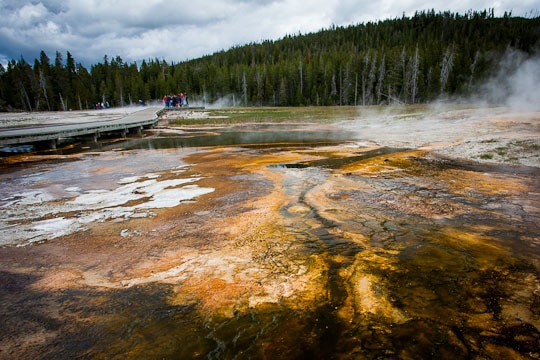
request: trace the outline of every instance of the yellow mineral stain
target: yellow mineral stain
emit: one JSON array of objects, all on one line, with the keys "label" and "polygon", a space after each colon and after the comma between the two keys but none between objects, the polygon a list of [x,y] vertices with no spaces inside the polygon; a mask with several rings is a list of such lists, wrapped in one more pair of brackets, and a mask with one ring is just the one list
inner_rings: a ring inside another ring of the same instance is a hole
[{"label": "yellow mineral stain", "polygon": [[[492,341],[522,322],[539,330],[540,281],[537,276],[538,254],[532,253],[527,261],[520,248],[532,249],[521,243],[519,228],[513,225],[511,215],[494,211],[527,192],[537,192],[528,181],[508,173],[488,173],[441,166],[428,151],[402,151],[354,162],[338,168],[313,171],[280,170],[269,166],[310,161],[317,159],[356,156],[369,149],[349,149],[337,146],[314,150],[290,149],[268,152],[229,147],[206,149],[181,159],[193,165],[182,176],[203,176],[198,185],[216,189],[213,193],[173,209],[156,210],[156,217],[91,225],[84,234],[84,245],[76,235],[64,237],[61,249],[48,244],[28,251],[47,253],[63,266],[62,270],[51,266],[31,288],[37,290],[93,289],[100,292],[89,305],[99,308],[112,300],[130,302],[137,290],[159,288],[165,303],[156,301],[175,315],[156,314],[131,320],[128,307],[104,318],[108,331],[124,336],[103,353],[102,359],[115,354],[138,357],[150,348],[185,345],[184,358],[207,353],[218,348],[224,338],[230,348],[243,341],[244,350],[256,343],[261,352],[292,346],[299,341],[313,342],[335,330],[336,343],[350,341],[343,349],[356,349],[369,359],[369,342],[387,344],[388,354],[414,358],[410,347],[397,348],[399,334],[419,335],[415,338],[434,349],[473,349],[484,356],[518,358],[524,353]],[[537,344],[538,335],[516,334],[516,344]],[[143,235],[123,239],[119,233],[128,226]],[[36,265],[27,262],[21,269],[30,274]],[[327,314],[316,313],[322,309],[331,309]],[[534,202],[525,209],[538,209]],[[99,318],[93,313],[86,320]],[[538,242],[533,233],[530,242]]]}]

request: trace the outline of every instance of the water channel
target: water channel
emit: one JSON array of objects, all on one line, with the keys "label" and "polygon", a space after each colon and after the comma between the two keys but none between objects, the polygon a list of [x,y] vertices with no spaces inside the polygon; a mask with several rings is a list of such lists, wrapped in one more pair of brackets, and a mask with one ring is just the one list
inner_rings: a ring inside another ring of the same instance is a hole
[{"label": "water channel", "polygon": [[150,138],[137,138],[59,150],[36,161],[2,167],[0,201],[2,242],[0,268],[1,315],[5,319],[1,337],[0,358],[91,359],[492,359],[539,359],[540,355],[540,191],[538,168],[479,163],[443,157],[425,150],[360,144],[354,134],[342,129],[305,130],[279,126],[190,132]]}]

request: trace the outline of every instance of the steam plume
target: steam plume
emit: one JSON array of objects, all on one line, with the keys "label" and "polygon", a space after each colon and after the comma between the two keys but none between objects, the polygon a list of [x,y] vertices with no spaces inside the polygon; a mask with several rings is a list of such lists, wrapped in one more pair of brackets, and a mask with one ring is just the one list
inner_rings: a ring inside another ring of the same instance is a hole
[{"label": "steam plume", "polygon": [[514,111],[540,111],[540,57],[537,53],[535,56],[529,57],[524,53],[514,50],[507,50],[500,63],[496,75],[481,86],[479,94],[481,102],[485,102],[505,105],[509,107]]}]

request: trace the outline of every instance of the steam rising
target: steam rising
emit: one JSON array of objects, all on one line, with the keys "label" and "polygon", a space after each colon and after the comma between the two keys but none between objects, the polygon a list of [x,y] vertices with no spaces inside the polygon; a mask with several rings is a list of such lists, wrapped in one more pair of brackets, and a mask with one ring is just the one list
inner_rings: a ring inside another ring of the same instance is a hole
[{"label": "steam rising", "polygon": [[514,50],[507,50],[500,62],[495,76],[480,86],[480,92],[473,98],[474,102],[506,105],[513,111],[521,112],[534,111],[540,111],[540,57],[537,53],[534,57],[528,57],[524,53]]},{"label": "steam rising", "polygon": [[[509,48],[498,60],[493,75],[478,84],[473,94],[467,98],[444,95],[434,103],[436,104],[461,103],[489,106],[493,105],[508,106],[512,111],[517,112],[540,111],[540,54],[536,53],[532,55],[513,49]],[[210,109],[235,107],[240,106],[251,106],[241,94],[227,94],[216,100],[209,101],[205,93],[199,96],[195,95],[190,100],[190,105]]]}]

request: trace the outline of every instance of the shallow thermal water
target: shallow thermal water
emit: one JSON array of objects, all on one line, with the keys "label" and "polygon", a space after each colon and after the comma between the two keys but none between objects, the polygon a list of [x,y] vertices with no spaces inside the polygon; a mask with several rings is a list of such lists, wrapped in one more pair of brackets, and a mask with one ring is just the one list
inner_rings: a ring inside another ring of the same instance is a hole
[{"label": "shallow thermal water", "polygon": [[[3,169],[1,176],[0,202],[2,242],[0,270],[2,315],[6,320],[0,347],[1,359],[16,354],[21,358],[206,358],[210,359],[285,358],[329,359],[418,358],[540,358],[540,188],[537,168],[482,164],[445,159],[423,151],[380,147],[363,148],[338,132],[328,142],[328,133],[308,136],[311,141],[284,137],[258,132],[247,137],[228,133],[233,140],[216,140],[220,135],[200,135],[189,145],[185,137],[156,140],[134,139],[73,159]],[[214,139],[213,147],[201,149],[205,137]]]},{"label": "shallow thermal water", "polygon": [[0,226],[3,235],[0,244],[22,246],[35,242],[44,241],[83,230],[86,224],[114,219],[153,216],[152,209],[175,206],[194,197],[212,192],[212,188],[200,188],[196,184],[200,178],[194,176],[182,177],[181,173],[185,171],[186,164],[182,163],[177,152],[150,151],[143,154],[137,152],[107,153],[87,156],[77,161],[71,161],[52,164],[40,164],[0,174],[0,178],[3,185],[0,191],[0,204],[2,215]]}]

